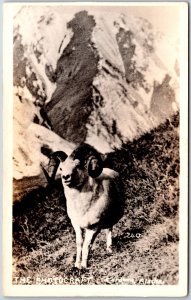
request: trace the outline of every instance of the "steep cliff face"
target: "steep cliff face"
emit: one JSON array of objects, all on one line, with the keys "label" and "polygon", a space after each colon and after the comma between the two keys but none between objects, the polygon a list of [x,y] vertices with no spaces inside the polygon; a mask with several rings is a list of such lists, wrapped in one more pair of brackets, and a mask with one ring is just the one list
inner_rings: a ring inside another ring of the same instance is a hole
[{"label": "steep cliff face", "polygon": [[161,44],[169,50],[169,46],[165,39],[155,32],[152,26],[147,20],[140,18],[135,18],[123,15],[105,16],[82,11],[75,14],[74,18],[67,25],[73,32],[72,38],[60,57],[55,71],[56,89],[47,107],[48,114],[56,132],[63,137],[77,144],[85,140],[98,147],[103,151],[107,151],[113,147],[120,146],[122,141],[132,140],[156,126],[175,112],[177,108],[176,100],[176,94],[178,87],[178,77],[175,71],[176,54],[173,53],[174,64],[165,61],[161,53]]},{"label": "steep cliff face", "polygon": [[85,11],[81,11],[75,15],[75,16],[66,26],[72,30],[73,35],[69,43],[58,60],[55,72],[55,76],[56,88],[51,98],[51,100],[46,106],[46,110],[53,126],[54,131],[61,136],[72,142],[79,143],[85,140],[87,131],[86,126],[87,121],[90,114],[93,109],[92,104],[92,82],[98,71],[98,62],[99,60],[96,49],[92,41],[92,32],[96,24],[94,18]]},{"label": "steep cliff face", "polygon": [[[124,142],[135,139],[156,126],[178,110],[179,75],[178,66],[178,50],[177,43],[166,38],[165,34],[157,33],[148,20],[121,13],[111,12],[107,14],[93,8],[82,9],[78,8],[67,10],[63,7],[37,7],[25,6],[15,14],[14,23],[14,95],[15,143],[14,151],[15,173],[15,178],[40,174],[40,162],[47,159],[41,151],[43,145],[56,149],[71,150],[77,144],[85,141],[93,145],[103,152],[111,151],[115,147],[119,147]],[[33,156],[34,148],[30,144],[36,145],[35,156]],[[29,156],[38,158],[32,160],[27,158]],[[23,119],[24,124],[17,125]]]},{"label": "steep cliff face", "polygon": [[[125,141],[134,139],[161,123],[178,109],[178,75],[176,72],[176,56],[175,43],[170,44],[165,40],[164,36],[154,30],[152,26],[146,19],[133,17],[121,14],[122,15],[115,15],[115,19],[105,18],[99,15],[95,17],[97,26],[94,32],[93,40],[94,40],[100,57],[99,66],[99,71],[93,82],[93,86],[95,90],[93,99],[94,107],[87,126],[88,130],[87,137],[88,142],[94,144],[99,143],[98,136],[101,141],[101,145],[107,147],[106,143],[111,147],[120,146],[122,140]],[[169,60],[165,60],[164,52],[172,54]]]}]

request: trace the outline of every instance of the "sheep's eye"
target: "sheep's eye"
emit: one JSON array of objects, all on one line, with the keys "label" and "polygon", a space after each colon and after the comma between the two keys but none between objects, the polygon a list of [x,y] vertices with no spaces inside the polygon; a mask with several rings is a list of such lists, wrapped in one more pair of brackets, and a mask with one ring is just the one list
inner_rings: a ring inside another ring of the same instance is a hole
[{"label": "sheep's eye", "polygon": [[62,171],[62,168],[59,169]]}]

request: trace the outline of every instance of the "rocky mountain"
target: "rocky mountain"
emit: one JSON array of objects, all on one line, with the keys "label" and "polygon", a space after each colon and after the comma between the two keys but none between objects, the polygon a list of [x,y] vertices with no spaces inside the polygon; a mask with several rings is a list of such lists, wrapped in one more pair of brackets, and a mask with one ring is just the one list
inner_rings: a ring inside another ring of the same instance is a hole
[{"label": "rocky mountain", "polygon": [[145,18],[132,16],[126,13],[110,11],[107,14],[93,7],[67,9],[61,6],[23,6],[15,12],[14,23],[14,89],[15,93],[14,102],[15,138],[14,151],[15,179],[40,174],[40,163],[47,159],[40,149],[45,145],[52,149],[65,149],[69,151],[77,144],[85,141],[91,144],[104,153],[110,151],[115,147],[119,148],[122,143],[136,139],[144,133],[156,127],[178,110],[179,90],[178,42],[163,33],[156,31],[152,24]]}]

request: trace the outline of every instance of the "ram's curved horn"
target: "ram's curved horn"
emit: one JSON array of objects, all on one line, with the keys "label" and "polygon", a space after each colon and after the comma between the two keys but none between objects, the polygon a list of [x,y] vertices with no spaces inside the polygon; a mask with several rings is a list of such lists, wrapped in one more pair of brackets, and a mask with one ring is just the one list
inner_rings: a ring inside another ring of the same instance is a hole
[{"label": "ram's curved horn", "polygon": [[88,158],[87,163],[87,167],[88,173],[92,178],[96,178],[97,177],[102,173],[103,167],[103,163],[101,158],[99,154],[97,155],[92,155]]},{"label": "ram's curved horn", "polygon": [[92,146],[85,143],[75,149],[71,155],[72,158],[75,159],[79,159],[82,165],[87,168],[89,176],[94,177],[92,178],[98,177],[101,173],[103,169],[103,162],[101,156],[101,154]]},{"label": "ram's curved horn", "polygon": [[48,184],[52,184],[55,179],[56,174],[58,167],[60,163],[60,162],[65,161],[68,155],[65,152],[61,151],[56,151],[51,154],[48,166],[48,170],[47,171],[41,163],[41,167],[48,182]]},{"label": "ram's curved horn", "polygon": [[40,165],[45,176],[47,181],[48,181],[48,185],[49,184],[51,183],[51,178],[48,173],[46,169],[45,168],[41,162]]}]

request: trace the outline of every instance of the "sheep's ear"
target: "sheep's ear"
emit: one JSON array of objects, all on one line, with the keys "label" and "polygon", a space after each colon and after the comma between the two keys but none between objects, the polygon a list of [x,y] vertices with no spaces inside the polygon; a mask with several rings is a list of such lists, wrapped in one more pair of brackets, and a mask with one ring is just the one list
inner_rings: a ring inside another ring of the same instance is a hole
[{"label": "sheep's ear", "polygon": [[102,172],[103,168],[103,164],[101,158],[95,157],[96,156],[92,156],[88,159],[87,166],[88,174],[93,178],[95,178],[99,176]]},{"label": "sheep's ear", "polygon": [[55,151],[57,152],[53,152],[50,159],[55,160],[59,160],[61,162],[65,161],[68,155],[63,151]]},{"label": "sheep's ear", "polygon": [[61,151],[57,151],[53,153],[52,154],[49,162],[49,166],[48,166],[51,178],[53,181],[55,178],[58,167],[59,166],[61,162],[65,161],[67,157],[67,154],[65,152]]},{"label": "sheep's ear", "polygon": [[41,166],[45,175],[46,178],[49,184],[51,184],[55,179],[58,167],[60,163],[61,162],[65,161],[66,157],[67,159],[67,154],[65,152],[61,151],[57,151],[51,154],[48,166],[48,170],[45,170],[45,168]]}]

